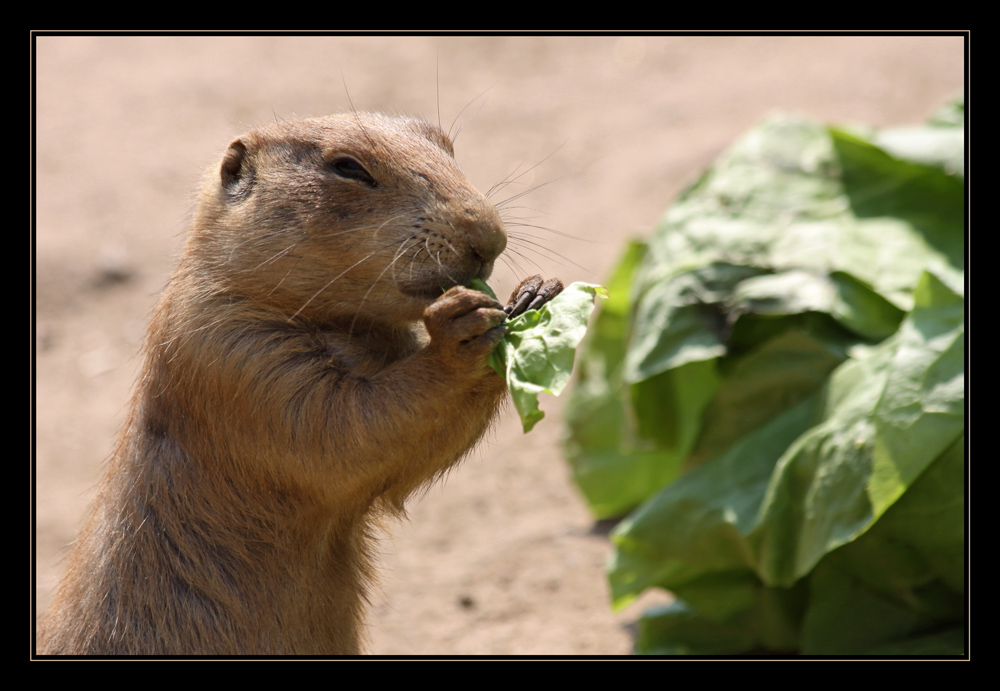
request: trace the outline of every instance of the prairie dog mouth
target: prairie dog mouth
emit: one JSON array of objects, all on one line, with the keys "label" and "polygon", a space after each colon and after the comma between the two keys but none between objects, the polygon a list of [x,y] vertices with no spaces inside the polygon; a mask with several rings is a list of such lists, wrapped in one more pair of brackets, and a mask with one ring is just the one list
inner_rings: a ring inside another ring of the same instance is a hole
[{"label": "prairie dog mouth", "polygon": [[481,262],[464,270],[443,270],[435,275],[421,276],[415,276],[399,283],[399,289],[403,294],[415,297],[435,298],[453,287],[460,285],[468,287],[472,280],[478,278],[485,281],[493,274],[494,262],[490,261]]}]

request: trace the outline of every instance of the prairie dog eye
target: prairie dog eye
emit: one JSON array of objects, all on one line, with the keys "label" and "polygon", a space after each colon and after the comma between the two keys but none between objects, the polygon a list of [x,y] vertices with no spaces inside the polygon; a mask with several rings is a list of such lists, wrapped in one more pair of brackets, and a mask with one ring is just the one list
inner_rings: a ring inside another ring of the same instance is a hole
[{"label": "prairie dog eye", "polygon": [[358,160],[348,155],[338,155],[327,163],[328,167],[339,176],[343,178],[359,181],[371,186],[375,186],[375,180]]}]

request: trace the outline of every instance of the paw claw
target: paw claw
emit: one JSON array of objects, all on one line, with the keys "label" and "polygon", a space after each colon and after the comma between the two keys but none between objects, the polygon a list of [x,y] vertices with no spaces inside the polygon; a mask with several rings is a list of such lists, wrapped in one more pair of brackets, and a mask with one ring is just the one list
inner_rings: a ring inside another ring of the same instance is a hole
[{"label": "paw claw", "polygon": [[551,279],[547,281],[543,281],[542,277],[536,275],[524,280],[514,291],[511,296],[508,305],[503,308],[510,318],[514,318],[527,311],[537,309],[563,291],[563,283],[558,279]]}]

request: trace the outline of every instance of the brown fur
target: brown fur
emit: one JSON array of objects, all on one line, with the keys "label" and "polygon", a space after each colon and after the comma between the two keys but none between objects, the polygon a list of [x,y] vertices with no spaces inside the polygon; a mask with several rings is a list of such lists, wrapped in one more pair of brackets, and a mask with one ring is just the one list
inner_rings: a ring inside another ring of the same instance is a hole
[{"label": "brown fur", "polygon": [[354,114],[282,123],[249,132],[229,145],[221,163],[208,173],[182,258],[155,311],[144,348],[145,361],[124,429],[52,606],[39,629],[39,652],[53,654],[356,654],[361,648],[365,593],[373,577],[369,546],[380,516],[401,511],[406,497],[463,458],[487,429],[505,395],[504,381],[486,366],[486,356],[502,335],[504,315],[496,301],[460,285],[487,275],[507,242],[504,227],[494,206],[469,184],[454,162],[451,142],[439,129],[417,120]]}]

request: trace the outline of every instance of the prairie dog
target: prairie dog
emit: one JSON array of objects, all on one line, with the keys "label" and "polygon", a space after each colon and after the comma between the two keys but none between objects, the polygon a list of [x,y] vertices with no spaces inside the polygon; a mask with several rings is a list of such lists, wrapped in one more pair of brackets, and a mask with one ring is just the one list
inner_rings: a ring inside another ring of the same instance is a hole
[{"label": "prairie dog", "polygon": [[[506,315],[499,302],[464,286],[475,277],[486,278],[506,245],[506,231],[497,209],[469,183],[454,161],[452,143],[440,129],[423,121],[368,113],[283,122],[252,130],[232,142],[203,180],[199,201],[179,262],[154,312],[143,350],[144,363],[124,427],[52,605],[40,626],[38,644],[42,654],[356,654],[361,652],[365,595],[375,576],[369,548],[380,518],[400,512],[408,496],[460,460],[482,436],[505,399],[505,381],[488,367],[485,358],[503,335]],[[526,294],[555,295],[560,283],[532,278],[515,290],[510,304],[524,305]]]}]

